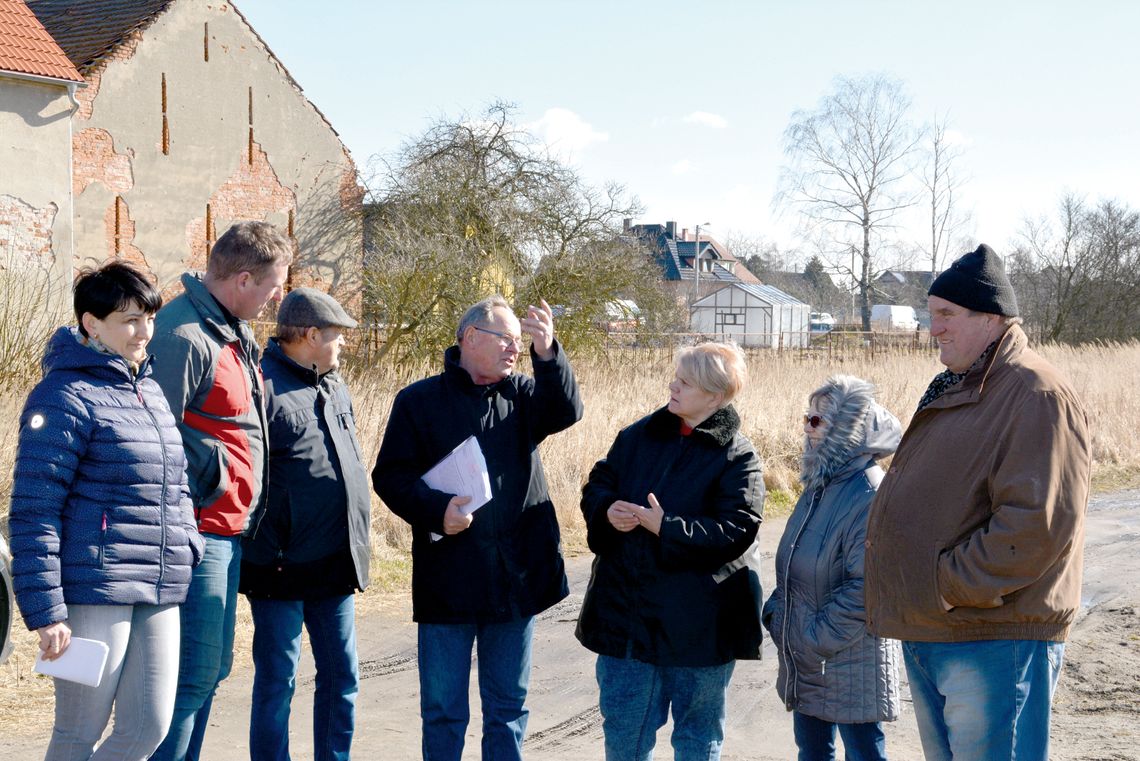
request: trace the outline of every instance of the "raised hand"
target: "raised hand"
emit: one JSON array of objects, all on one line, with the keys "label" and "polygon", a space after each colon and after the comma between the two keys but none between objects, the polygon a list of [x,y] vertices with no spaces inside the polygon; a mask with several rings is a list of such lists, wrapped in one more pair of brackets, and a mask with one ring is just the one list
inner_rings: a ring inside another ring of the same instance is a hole
[{"label": "raised hand", "polygon": [[540,306],[528,305],[527,314],[520,322],[521,331],[532,337],[532,346],[539,359],[548,360],[553,357],[553,345],[555,334],[552,309],[544,299],[540,299]]}]

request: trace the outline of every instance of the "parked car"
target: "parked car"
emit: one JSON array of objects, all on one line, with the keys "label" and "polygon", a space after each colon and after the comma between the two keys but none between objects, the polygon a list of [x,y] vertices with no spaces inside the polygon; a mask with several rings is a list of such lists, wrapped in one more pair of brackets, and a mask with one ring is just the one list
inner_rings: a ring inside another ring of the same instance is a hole
[{"label": "parked car", "polygon": [[882,332],[913,332],[919,327],[915,309],[910,306],[877,304],[872,306],[871,315],[871,330]]},{"label": "parked car", "polygon": [[822,312],[812,312],[809,316],[809,330],[811,334],[823,334],[831,331],[835,325],[835,321],[830,313]]},{"label": "parked car", "polygon": [[11,557],[7,542],[4,537],[0,534],[0,665],[7,659],[13,648],[12,635],[15,616],[15,603],[10,571]]}]

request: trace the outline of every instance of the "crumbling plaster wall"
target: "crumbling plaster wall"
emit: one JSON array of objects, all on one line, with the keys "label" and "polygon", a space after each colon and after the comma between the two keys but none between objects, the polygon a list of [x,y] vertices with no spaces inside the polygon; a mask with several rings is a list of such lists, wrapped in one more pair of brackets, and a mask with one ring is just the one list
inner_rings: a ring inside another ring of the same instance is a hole
[{"label": "crumbling plaster wall", "polygon": [[[119,47],[114,57],[90,73],[89,107],[81,111],[74,124],[76,157],[101,156],[88,175],[76,179],[85,184],[76,199],[77,252],[99,260],[117,252],[136,251],[165,286],[175,282],[183,269],[203,267],[208,244],[237,219],[264,219],[285,229],[291,224],[300,251],[293,283],[316,284],[349,299],[357,294],[361,261],[361,222],[352,198],[356,168],[335,133],[292,82],[229,4],[199,0],[177,0],[151,25]],[[115,203],[118,207],[118,236],[113,225]]]},{"label": "crumbling plaster wall", "polygon": [[27,265],[54,267],[62,277],[72,270],[70,126],[71,103],[65,86],[9,78],[0,74],[0,184],[0,266],[15,267]]}]

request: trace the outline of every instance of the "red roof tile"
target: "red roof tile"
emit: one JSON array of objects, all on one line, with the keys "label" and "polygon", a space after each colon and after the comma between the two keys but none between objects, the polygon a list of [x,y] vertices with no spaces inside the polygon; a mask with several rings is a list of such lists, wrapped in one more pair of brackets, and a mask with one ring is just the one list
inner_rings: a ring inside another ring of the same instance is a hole
[{"label": "red roof tile", "polygon": [[23,0],[0,0],[0,70],[14,73],[82,83],[84,79]]}]

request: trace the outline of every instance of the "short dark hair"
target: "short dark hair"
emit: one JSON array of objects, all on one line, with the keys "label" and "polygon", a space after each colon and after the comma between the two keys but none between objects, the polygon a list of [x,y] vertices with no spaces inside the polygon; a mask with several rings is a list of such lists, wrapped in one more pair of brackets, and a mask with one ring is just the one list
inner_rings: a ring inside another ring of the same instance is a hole
[{"label": "short dark hair", "polygon": [[161,294],[144,273],[123,261],[111,261],[98,268],[83,268],[74,281],[74,309],[81,334],[87,338],[87,333],[82,323],[82,314],[89,313],[101,321],[113,312],[126,309],[135,302],[148,314],[154,314],[161,308],[163,301]]},{"label": "short dark hair", "polygon": [[213,244],[207,264],[207,275],[216,280],[225,280],[244,271],[250,272],[258,283],[271,268],[280,264],[290,265],[293,259],[293,244],[287,236],[271,224],[260,221],[242,221],[234,224]]}]

